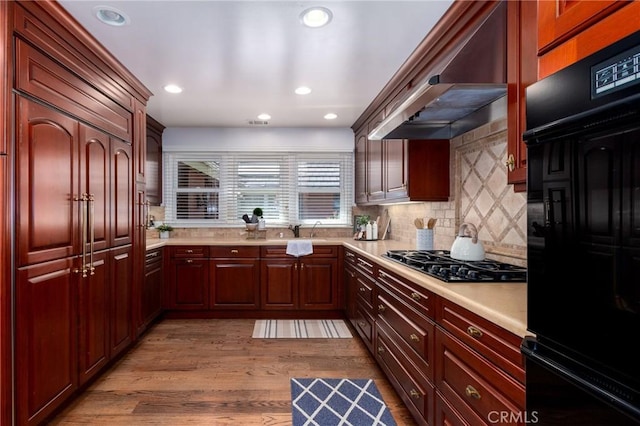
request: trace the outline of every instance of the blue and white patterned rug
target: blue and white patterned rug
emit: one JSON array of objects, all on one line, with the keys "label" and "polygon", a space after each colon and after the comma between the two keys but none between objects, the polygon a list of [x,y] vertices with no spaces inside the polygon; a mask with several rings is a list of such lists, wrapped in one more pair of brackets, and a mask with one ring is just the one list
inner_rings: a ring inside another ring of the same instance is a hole
[{"label": "blue and white patterned rug", "polygon": [[331,426],[335,425],[354,426],[395,426],[396,424],[391,414],[373,380],[367,379],[330,379],[308,378],[292,378],[291,382],[293,426]]}]

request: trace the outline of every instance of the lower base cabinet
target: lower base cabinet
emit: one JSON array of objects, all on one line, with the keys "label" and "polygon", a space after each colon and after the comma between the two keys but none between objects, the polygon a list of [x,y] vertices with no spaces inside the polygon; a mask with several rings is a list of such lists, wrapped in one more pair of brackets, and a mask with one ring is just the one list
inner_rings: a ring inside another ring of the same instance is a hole
[{"label": "lower base cabinet", "polygon": [[208,247],[201,246],[193,247],[174,246],[169,248],[169,259],[167,271],[167,290],[165,298],[165,305],[167,309],[184,310],[204,310],[209,308],[209,270]]},{"label": "lower base cabinet", "polygon": [[419,425],[459,426],[500,424],[523,425],[526,419],[525,410],[524,366],[519,349],[520,338],[485,319],[389,271],[367,258],[362,258],[359,254],[345,250],[344,260],[348,299],[347,313],[352,324]]},{"label": "lower base cabinet", "polygon": [[162,312],[164,285],[164,248],[148,250],[145,257],[145,274],[141,290],[140,289],[139,312],[140,318],[137,327],[137,336],[141,335],[149,326]]},{"label": "lower base cabinet", "polygon": [[210,297],[209,304],[209,309],[227,309],[254,310],[259,309],[260,302],[259,283],[260,268],[259,257],[259,247],[210,247],[210,256],[209,293]]}]

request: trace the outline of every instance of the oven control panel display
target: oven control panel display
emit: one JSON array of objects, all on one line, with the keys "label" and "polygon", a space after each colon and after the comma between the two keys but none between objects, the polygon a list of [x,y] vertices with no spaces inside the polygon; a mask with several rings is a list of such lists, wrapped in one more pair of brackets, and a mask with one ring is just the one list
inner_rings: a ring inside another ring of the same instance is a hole
[{"label": "oven control panel display", "polygon": [[592,92],[592,99],[611,93],[636,84],[640,83],[640,45],[622,53],[606,61],[599,63],[591,68]]}]

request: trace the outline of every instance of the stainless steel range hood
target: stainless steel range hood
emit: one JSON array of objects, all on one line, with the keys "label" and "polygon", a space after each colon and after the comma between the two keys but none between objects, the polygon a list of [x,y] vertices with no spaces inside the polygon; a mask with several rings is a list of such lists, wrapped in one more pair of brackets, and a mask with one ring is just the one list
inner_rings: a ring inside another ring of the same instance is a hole
[{"label": "stainless steel range hood", "polygon": [[490,14],[457,48],[439,62],[430,73],[430,77],[418,85],[368,136],[371,140],[390,139],[450,139],[506,114],[506,1],[502,1]]}]

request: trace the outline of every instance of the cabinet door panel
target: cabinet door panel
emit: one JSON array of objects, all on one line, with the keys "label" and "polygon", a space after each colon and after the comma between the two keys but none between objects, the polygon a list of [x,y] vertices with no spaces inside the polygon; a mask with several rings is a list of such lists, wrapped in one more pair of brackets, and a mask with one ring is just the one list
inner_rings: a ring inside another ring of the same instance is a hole
[{"label": "cabinet door panel", "polygon": [[177,309],[207,309],[209,298],[209,259],[172,259],[170,264],[169,279],[170,281],[168,287],[169,291],[167,304],[170,308]]},{"label": "cabinet door panel", "polygon": [[17,423],[22,425],[27,424],[39,424],[66,399],[74,392],[78,383],[76,301],[77,295],[75,290],[78,277],[73,271],[74,259],[68,258],[18,270],[16,285],[16,319],[15,330],[16,336],[15,359],[16,365]]},{"label": "cabinet door panel", "polygon": [[109,280],[108,253],[103,251],[94,255],[94,260],[93,264],[95,269],[93,274],[79,280],[79,302],[78,306],[79,312],[79,381],[81,385],[85,383],[99,371],[109,361],[109,347],[110,289]]},{"label": "cabinet door panel", "polygon": [[16,171],[17,205],[16,223],[18,235],[18,264],[24,265],[67,257],[75,253],[79,238],[79,219],[80,203],[74,200],[79,194],[78,169],[78,125],[76,121],[58,112],[18,96],[18,116],[16,145],[18,162]]},{"label": "cabinet door panel", "polygon": [[218,259],[210,261],[210,279],[211,283],[210,292],[210,308],[245,309],[258,309],[260,299],[259,290],[259,264],[257,260],[253,259]]},{"label": "cabinet door panel", "polygon": [[387,200],[392,199],[406,198],[408,195],[407,191],[408,173],[408,140],[384,140],[385,156],[385,197]]},{"label": "cabinet door panel", "polygon": [[263,309],[294,309],[297,307],[298,293],[298,264],[297,260],[288,260],[290,259],[261,261],[261,305]]},{"label": "cabinet door panel", "polygon": [[111,206],[111,218],[112,246],[131,244],[132,242],[134,209],[133,208],[133,193],[134,189],[132,148],[130,144],[112,138],[111,144],[112,148],[111,163],[112,163],[111,174],[111,188],[112,193]]},{"label": "cabinet door panel", "polygon": [[80,170],[81,192],[90,195],[93,204],[91,221],[93,226],[94,250],[101,250],[106,249],[109,243],[108,236],[110,225],[110,196],[109,179],[110,145],[109,136],[97,130],[81,124],[80,129],[80,144],[81,148],[80,159]]},{"label": "cabinet door panel", "polygon": [[111,250],[111,287],[112,291],[111,296],[111,356],[114,357],[125,349],[131,343],[133,331],[132,320],[132,279],[133,263],[132,250],[131,246],[127,246]]},{"label": "cabinet door panel", "polygon": [[338,277],[337,270],[337,259],[323,259],[303,258],[300,262],[300,307],[303,309],[337,309],[339,301],[337,286]]}]

